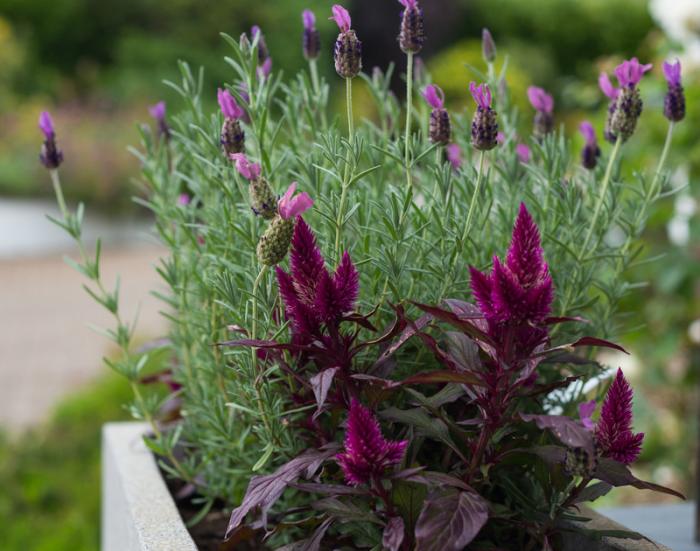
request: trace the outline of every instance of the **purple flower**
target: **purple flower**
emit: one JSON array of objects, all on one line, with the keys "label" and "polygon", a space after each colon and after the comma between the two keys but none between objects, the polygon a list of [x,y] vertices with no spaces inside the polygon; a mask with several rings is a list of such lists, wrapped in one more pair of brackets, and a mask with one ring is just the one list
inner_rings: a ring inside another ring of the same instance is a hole
[{"label": "purple flower", "polygon": [[496,46],[492,36],[490,32],[487,28],[482,28],[482,52],[484,60],[488,63],[492,63],[496,58]]},{"label": "purple flower", "polygon": [[417,0],[398,0],[405,8],[401,15],[401,21],[399,37],[398,37],[400,49],[405,53],[417,54],[422,50],[425,40],[425,36],[423,10],[420,7]]},{"label": "purple flower", "polygon": [[531,150],[526,144],[520,143],[517,144],[515,149],[517,157],[521,163],[526,164],[530,162],[531,158]]},{"label": "purple flower", "polygon": [[603,404],[599,421],[596,426],[596,440],[601,449],[604,456],[626,464],[633,463],[638,457],[641,452],[644,433],[633,434],[632,429],[632,409],[633,391],[623,374],[622,370],[618,369],[615,379],[609,389]]},{"label": "purple flower", "polygon": [[554,102],[552,96],[543,89],[535,86],[530,86],[527,91],[528,99],[535,110],[550,114],[553,112]]},{"label": "purple flower", "polygon": [[589,170],[593,170],[597,165],[597,160],[601,153],[598,145],[594,127],[592,125],[589,121],[583,121],[579,128],[586,141],[585,145],[582,151],[582,165]]},{"label": "purple flower", "polygon": [[596,400],[590,400],[592,401],[580,403],[578,407],[579,418],[584,427],[589,431],[593,431],[595,428],[595,424],[592,420],[592,416],[595,411],[596,407]]},{"label": "purple flower", "polygon": [[400,3],[407,9],[415,9],[417,6],[417,0],[399,0]]},{"label": "purple flower", "polygon": [[619,89],[614,86],[611,81],[607,73],[603,72],[599,76],[598,82],[600,88],[607,97],[612,100],[616,100],[619,94]]},{"label": "purple flower", "polygon": [[621,87],[633,87],[637,85],[644,74],[652,68],[652,64],[641,65],[636,57],[630,60],[626,60],[615,68],[615,74]]},{"label": "purple flower", "polygon": [[596,144],[597,140],[594,127],[589,121],[584,121],[580,124],[579,129],[581,133],[584,137],[587,144]]},{"label": "purple flower", "polygon": [[302,16],[303,25],[306,30],[315,30],[316,19],[315,15],[313,11],[307,9],[303,11]]},{"label": "purple flower", "polygon": [[148,108],[151,116],[158,122],[164,121],[166,116],[166,104],[163,100]]},{"label": "purple flower", "polygon": [[51,139],[55,137],[55,132],[52,117],[48,111],[42,111],[39,117],[39,121],[38,125],[47,140]]},{"label": "purple flower", "polygon": [[378,421],[370,410],[361,405],[357,400],[353,399],[350,408],[346,431],[344,452],[337,455],[336,459],[343,471],[347,484],[355,486],[374,481],[383,475],[387,468],[400,462],[408,445],[408,441],[388,441],[384,439]]},{"label": "purple flower", "polygon": [[236,153],[229,156],[235,162],[237,171],[245,178],[252,181],[259,179],[261,172],[261,166],[256,163],[251,163],[243,153]]},{"label": "purple flower", "polygon": [[257,40],[258,62],[259,65],[262,65],[266,59],[270,57],[269,51],[263,34],[259,26],[255,25],[251,28],[251,36],[253,41]]},{"label": "purple flower", "polygon": [[680,86],[681,82],[681,65],[679,59],[675,63],[663,62],[663,72],[669,86],[670,87],[676,86]]},{"label": "purple flower", "polygon": [[189,205],[190,201],[190,197],[187,193],[183,193],[179,195],[178,200],[178,204],[182,206],[186,206]]},{"label": "purple flower", "polygon": [[314,202],[311,198],[308,193],[304,192],[298,195],[294,196],[296,189],[297,183],[293,182],[288,188],[283,197],[280,199],[278,208],[281,218],[287,220],[292,219],[299,216],[312,207]]},{"label": "purple flower", "polygon": [[332,15],[331,19],[333,19],[339,27],[340,31],[344,33],[349,31],[351,27],[351,18],[349,12],[343,7],[337,4],[332,7]]},{"label": "purple flower", "polygon": [[271,74],[272,68],[272,57],[267,57],[262,64],[258,68],[258,77],[261,79],[267,78]]},{"label": "purple flower", "polygon": [[454,170],[459,170],[461,167],[463,162],[461,149],[459,145],[455,143],[447,145],[446,149],[448,161],[449,161]]},{"label": "purple flower", "polygon": [[436,85],[428,85],[424,90],[422,94],[426,102],[434,109],[442,109],[444,106],[444,94],[442,90]]},{"label": "purple flower", "polygon": [[489,324],[489,331],[495,338],[500,338],[508,327],[521,329],[516,335],[517,342],[524,348],[533,347],[540,343],[547,333],[545,328],[538,327],[543,323],[550,311],[553,298],[553,283],[543,254],[538,227],[522,202],[514,228],[511,244],[508,250],[505,263],[494,257],[492,272],[488,275],[470,266],[471,287],[479,309]]},{"label": "purple flower", "polygon": [[478,107],[486,111],[490,108],[492,98],[491,93],[487,84],[482,84],[478,85],[474,82],[470,82],[469,89],[471,94]]},{"label": "purple flower", "polygon": [[44,136],[44,141],[42,145],[39,157],[41,162],[45,168],[52,170],[59,167],[63,160],[63,155],[62,151],[58,149],[56,142],[56,137],[53,122],[50,115],[47,111],[43,111],[39,117],[38,125]]},{"label": "purple flower", "polygon": [[223,115],[228,119],[236,120],[241,118],[244,114],[243,108],[238,105],[229,91],[224,89],[219,88],[217,94],[218,101]]}]

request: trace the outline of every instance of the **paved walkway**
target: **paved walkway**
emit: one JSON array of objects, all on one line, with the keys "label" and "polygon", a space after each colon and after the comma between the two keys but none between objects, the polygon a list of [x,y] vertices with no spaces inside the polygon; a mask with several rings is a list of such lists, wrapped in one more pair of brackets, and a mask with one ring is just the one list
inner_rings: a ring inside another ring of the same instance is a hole
[{"label": "paved walkway", "polygon": [[[60,399],[108,369],[100,360],[113,349],[107,339],[90,328],[89,324],[110,328],[113,320],[82,289],[83,277],[64,263],[61,254],[55,253],[48,256],[0,260],[0,426],[15,431],[43,420]],[[153,267],[161,251],[153,246],[138,247],[120,247],[105,250],[103,254],[103,272],[107,283],[113,283],[117,275],[121,276],[121,300],[124,317],[131,320],[139,310],[138,335],[148,338],[160,336],[165,332],[165,323],[158,313],[162,304],[148,293],[161,283]]]}]

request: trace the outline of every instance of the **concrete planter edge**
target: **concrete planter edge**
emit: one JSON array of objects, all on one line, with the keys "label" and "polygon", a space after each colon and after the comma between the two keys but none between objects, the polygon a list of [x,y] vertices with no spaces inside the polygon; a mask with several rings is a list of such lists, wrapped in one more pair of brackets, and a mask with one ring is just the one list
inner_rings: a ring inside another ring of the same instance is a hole
[{"label": "concrete planter edge", "polygon": [[[102,433],[102,524],[101,551],[197,551],[197,547],[191,537],[183,521],[161,474],[153,454],[143,443],[142,436],[147,430],[146,423],[127,422],[105,424]],[[563,551],[671,551],[667,547],[645,541],[610,538],[605,538],[600,542],[593,542],[581,535],[571,533]],[[587,524],[588,528],[611,530],[622,530],[626,528],[587,508],[582,514],[594,520]]]}]

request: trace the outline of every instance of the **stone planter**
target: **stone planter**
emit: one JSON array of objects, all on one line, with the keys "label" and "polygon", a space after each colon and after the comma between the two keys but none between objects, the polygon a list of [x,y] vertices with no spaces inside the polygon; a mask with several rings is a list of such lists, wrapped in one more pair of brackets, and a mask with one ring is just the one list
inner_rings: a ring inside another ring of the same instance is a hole
[{"label": "stone planter", "polygon": [[[198,551],[184,523],[157,466],[154,456],[144,444],[141,437],[148,427],[142,423],[111,423],[103,426],[102,447],[102,551]],[[563,551],[671,551],[668,547],[647,542],[608,538],[598,544],[581,536],[572,534]],[[597,529],[620,530],[624,527],[593,511],[585,511],[586,515],[595,519],[587,525]]]}]

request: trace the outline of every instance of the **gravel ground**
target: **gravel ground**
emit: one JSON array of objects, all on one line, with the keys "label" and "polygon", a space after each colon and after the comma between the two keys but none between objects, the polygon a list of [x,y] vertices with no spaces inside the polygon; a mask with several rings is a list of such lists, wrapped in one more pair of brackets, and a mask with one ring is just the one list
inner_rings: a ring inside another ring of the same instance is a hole
[{"label": "gravel ground", "polygon": [[[0,260],[0,427],[14,432],[42,421],[61,398],[108,369],[100,359],[114,349],[110,342],[89,326],[112,327],[112,319],[82,289],[83,277],[64,263],[60,254],[41,257]],[[148,293],[162,285],[153,267],[162,251],[154,246],[104,249],[102,262],[105,283],[112,284],[118,274],[121,279],[121,308],[125,319],[133,320],[138,311],[138,338],[153,338],[162,335],[167,327],[158,312],[162,304]]]}]

